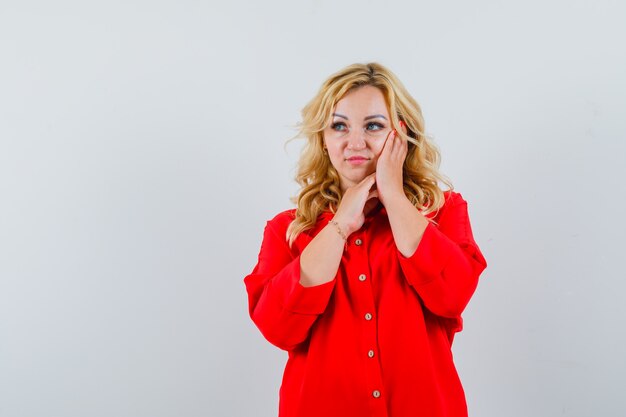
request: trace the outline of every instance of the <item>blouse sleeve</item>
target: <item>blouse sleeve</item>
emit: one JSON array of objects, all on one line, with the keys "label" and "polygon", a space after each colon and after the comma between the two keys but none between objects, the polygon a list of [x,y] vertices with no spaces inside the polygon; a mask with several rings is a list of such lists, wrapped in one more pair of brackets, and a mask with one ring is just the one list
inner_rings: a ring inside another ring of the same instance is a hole
[{"label": "blouse sleeve", "polygon": [[268,341],[283,350],[291,350],[308,338],[309,330],[318,317],[325,311],[334,288],[335,280],[317,286],[305,287],[300,284],[300,255],[294,256],[288,246],[285,238],[280,236],[270,220],[266,225],[257,263],[251,274],[247,275],[244,279],[248,295],[250,317]]},{"label": "blouse sleeve", "polygon": [[414,254],[407,258],[397,250],[400,266],[409,284],[413,287],[429,310],[439,316],[458,319],[476,289],[479,276],[486,267],[486,261],[474,240],[468,215],[467,202],[456,192],[456,196],[447,203],[439,221],[439,226],[429,223]]}]

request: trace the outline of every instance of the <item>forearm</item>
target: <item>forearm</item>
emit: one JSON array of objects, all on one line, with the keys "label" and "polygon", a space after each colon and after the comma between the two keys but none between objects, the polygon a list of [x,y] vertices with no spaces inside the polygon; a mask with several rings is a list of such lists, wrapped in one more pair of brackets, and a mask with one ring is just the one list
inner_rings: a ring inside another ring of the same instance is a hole
[{"label": "forearm", "polygon": [[[336,275],[342,256],[345,245],[345,241],[339,233],[335,225],[329,223],[324,227],[306,247],[301,254],[300,259],[300,284],[305,287],[320,285],[331,281]],[[340,223],[340,227],[345,231],[346,229]]]},{"label": "forearm", "polygon": [[420,242],[426,228],[429,222],[427,218],[421,214],[413,204],[402,194],[392,199],[387,203],[386,208],[395,243],[398,250],[406,257],[410,257],[416,250]]},{"label": "forearm", "polygon": [[[418,293],[426,308],[435,314],[445,317],[459,317],[476,288],[479,276],[486,266],[486,262],[474,240],[467,210],[467,204],[459,194],[448,201],[439,216],[437,226],[425,219],[427,223],[418,240],[406,253],[401,252],[402,238],[398,236],[398,258],[405,277],[409,283]],[[410,228],[412,216],[405,215],[406,229]],[[395,208],[394,215],[399,215],[403,212]],[[404,230],[397,227],[399,234]]]},{"label": "forearm", "polygon": [[331,280],[325,284],[308,287],[301,285],[300,255],[296,256],[288,245],[285,236],[287,224],[283,223],[283,228],[275,229],[273,220],[266,225],[257,263],[252,272],[244,278],[248,295],[248,305],[251,318],[268,341],[282,349],[291,350],[307,339],[311,327],[319,315],[324,312],[332,294],[335,282]]}]

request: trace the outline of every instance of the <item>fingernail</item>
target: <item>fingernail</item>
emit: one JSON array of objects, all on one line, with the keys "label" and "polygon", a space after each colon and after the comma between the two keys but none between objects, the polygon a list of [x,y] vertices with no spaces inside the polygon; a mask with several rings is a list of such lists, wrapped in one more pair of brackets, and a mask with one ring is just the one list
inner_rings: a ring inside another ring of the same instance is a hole
[{"label": "fingernail", "polygon": [[404,121],[401,120],[399,123],[400,127],[404,128],[406,125],[404,122]]}]

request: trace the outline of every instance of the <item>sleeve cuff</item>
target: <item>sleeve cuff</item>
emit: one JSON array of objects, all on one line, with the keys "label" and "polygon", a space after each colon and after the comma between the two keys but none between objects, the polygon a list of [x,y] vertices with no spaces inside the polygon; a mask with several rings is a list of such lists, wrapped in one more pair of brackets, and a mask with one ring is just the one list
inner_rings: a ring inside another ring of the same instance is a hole
[{"label": "sleeve cuff", "polygon": [[409,257],[405,257],[400,251],[396,249],[400,265],[407,279],[411,285],[416,286],[426,284],[440,276],[455,248],[456,244],[448,238],[431,223],[429,223],[426,228],[415,252]]},{"label": "sleeve cuff", "polygon": [[[296,256],[285,269],[282,274],[274,279],[282,282],[276,282],[273,284],[281,286],[285,285],[286,291],[284,295],[284,307],[286,310],[296,314],[315,315],[319,315],[324,312],[328,304],[334,288],[336,280],[334,279],[326,283],[317,286],[305,287],[300,284],[300,256]],[[291,282],[283,282],[288,279]]]}]

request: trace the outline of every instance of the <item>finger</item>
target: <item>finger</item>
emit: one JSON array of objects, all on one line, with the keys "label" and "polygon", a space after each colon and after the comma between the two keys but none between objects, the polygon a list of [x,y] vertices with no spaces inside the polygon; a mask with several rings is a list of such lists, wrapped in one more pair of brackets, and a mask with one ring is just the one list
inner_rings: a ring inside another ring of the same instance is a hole
[{"label": "finger", "polygon": [[408,153],[408,140],[404,139],[400,142],[402,142],[402,150],[403,160],[405,159]]},{"label": "finger", "polygon": [[361,184],[366,183],[368,181],[373,179],[375,182],[375,172],[373,172],[365,177],[360,183]]},{"label": "finger", "polygon": [[384,150],[385,147],[390,136],[393,132],[393,128],[387,135],[385,139],[385,143],[384,141],[382,149]]},{"label": "finger", "polygon": [[408,153],[408,142],[406,139],[402,138],[400,140],[400,152],[401,160],[404,161]]},{"label": "finger", "polygon": [[364,187],[368,189],[369,189],[374,185],[376,178],[375,179],[376,172],[372,172],[374,173],[370,174],[363,179],[357,186],[358,187]]},{"label": "finger", "polygon": [[401,140],[397,134],[392,138],[389,140],[391,140],[390,147],[390,154],[392,159],[396,159],[398,156],[399,151],[400,147],[400,142]]},{"label": "finger", "polygon": [[398,135],[397,140],[396,148],[397,152],[397,157],[404,161],[405,158],[408,151],[408,141]]},{"label": "finger", "polygon": [[388,144],[390,141],[393,142],[393,140],[396,135],[396,130],[394,129],[392,129],[387,136],[384,143],[382,148],[381,155],[385,152],[385,149],[389,146]]}]

